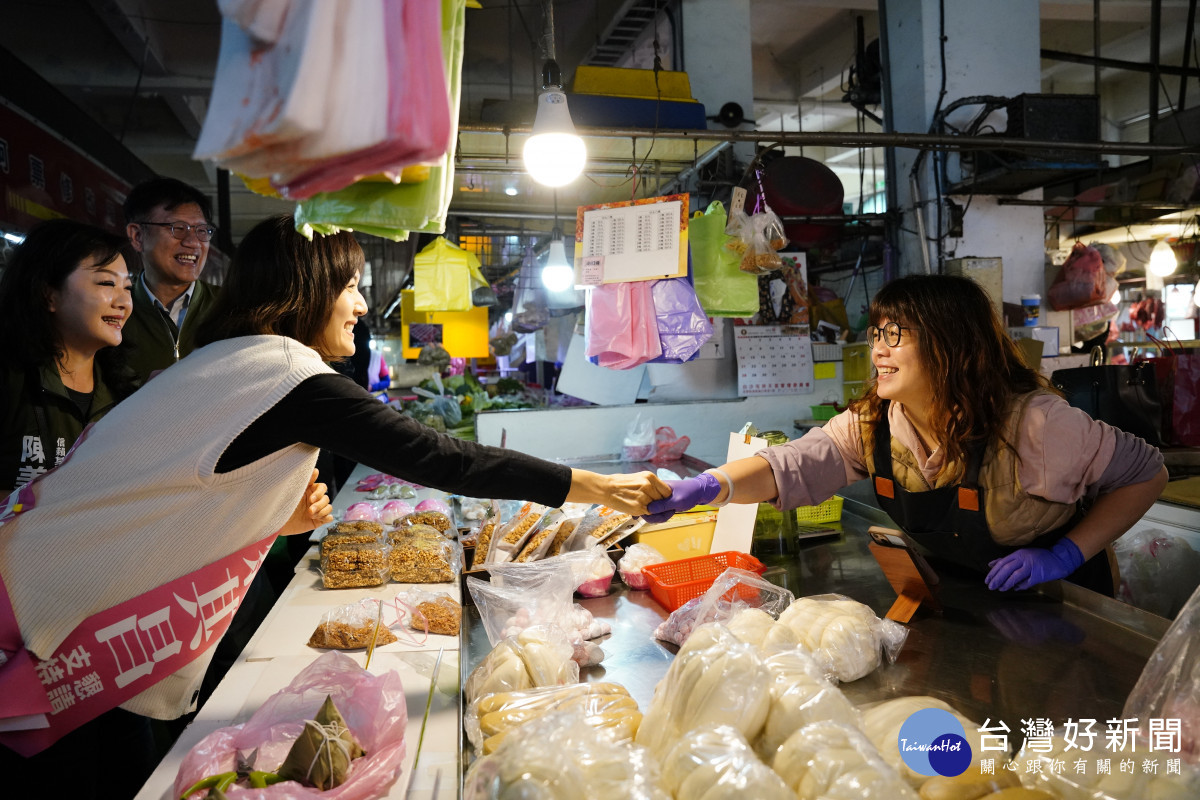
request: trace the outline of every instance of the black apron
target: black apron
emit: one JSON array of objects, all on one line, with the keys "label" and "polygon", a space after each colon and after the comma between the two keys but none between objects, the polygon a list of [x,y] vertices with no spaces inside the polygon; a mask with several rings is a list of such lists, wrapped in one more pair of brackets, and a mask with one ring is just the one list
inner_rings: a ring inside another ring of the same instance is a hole
[{"label": "black apron", "polygon": [[[985,513],[985,492],[979,481],[985,445],[981,442],[969,446],[965,454],[967,461],[962,481],[956,485],[916,492],[908,491],[894,480],[891,450],[891,437],[888,411],[890,400],[881,403],[880,419],[875,431],[873,452],[875,473],[872,478],[876,499],[880,506],[911,538],[941,558],[986,574],[989,562],[1021,548],[998,544],[991,536]],[[1113,574],[1106,551],[1101,551],[1069,576],[1066,580],[1109,596],[1114,596]],[[1022,547],[1049,548],[1077,524],[1084,514],[1078,509],[1067,524],[1039,536]]]}]

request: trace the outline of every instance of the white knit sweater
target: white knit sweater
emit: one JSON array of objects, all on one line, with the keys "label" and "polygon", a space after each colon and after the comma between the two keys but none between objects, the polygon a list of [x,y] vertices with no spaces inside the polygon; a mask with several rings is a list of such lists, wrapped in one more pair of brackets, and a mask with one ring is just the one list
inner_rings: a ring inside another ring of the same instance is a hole
[{"label": "white knit sweater", "polygon": [[[257,542],[280,528],[298,504],[317,458],[317,448],[297,444],[227,474],[214,474],[218,458],[238,434],[307,377],[331,371],[316,352],[294,340],[278,336],[254,336],[221,341],[199,349],[149,382],[102,419],[68,460],[37,483],[36,506],[0,528],[0,566],[27,649],[44,658],[85,618]],[[123,704],[125,709],[164,720],[187,713],[212,654],[208,653]]]}]

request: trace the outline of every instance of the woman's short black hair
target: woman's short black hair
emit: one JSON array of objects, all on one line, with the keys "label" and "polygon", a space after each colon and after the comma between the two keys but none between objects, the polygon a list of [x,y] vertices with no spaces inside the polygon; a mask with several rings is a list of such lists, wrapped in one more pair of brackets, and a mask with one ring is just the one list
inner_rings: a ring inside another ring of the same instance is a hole
[{"label": "woman's short black hair", "polygon": [[287,215],[268,218],[254,227],[242,240],[226,274],[219,298],[196,337],[199,345],[240,336],[271,334],[291,337],[322,353],[322,338],[337,298],[364,266],[364,255],[353,233],[345,232],[324,236],[316,234],[309,240],[296,231],[293,216]]},{"label": "woman's short black hair", "polygon": [[7,358],[27,367],[39,367],[52,363],[63,354],[63,342],[55,328],[49,305],[51,291],[61,290],[68,276],[87,260],[97,267],[109,264],[122,254],[128,243],[124,237],[87,224],[67,219],[55,219],[40,223],[30,230],[25,239],[15,250],[0,278],[0,332],[6,344]]}]

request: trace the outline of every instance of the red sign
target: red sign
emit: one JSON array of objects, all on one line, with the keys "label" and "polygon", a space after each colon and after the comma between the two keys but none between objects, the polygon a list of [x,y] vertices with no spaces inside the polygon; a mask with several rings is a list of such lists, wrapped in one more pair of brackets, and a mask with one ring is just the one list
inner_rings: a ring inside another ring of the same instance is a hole
[{"label": "red sign", "polygon": [[119,234],[125,233],[121,206],[131,188],[130,184],[59,136],[11,106],[0,104],[0,222],[24,232],[41,220],[62,217],[92,224]]}]

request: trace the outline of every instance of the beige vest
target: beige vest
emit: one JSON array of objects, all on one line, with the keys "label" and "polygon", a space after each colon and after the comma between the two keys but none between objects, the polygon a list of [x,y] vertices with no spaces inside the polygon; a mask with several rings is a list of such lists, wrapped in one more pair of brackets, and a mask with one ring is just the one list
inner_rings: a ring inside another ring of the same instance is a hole
[{"label": "beige vest", "polygon": [[[317,448],[296,444],[229,473],[215,474],[216,461],[238,434],[307,377],[332,371],[315,351],[282,336],[254,336],[221,341],[197,350],[159,375],[104,417],[63,465],[44,475],[35,486],[36,505],[0,529],[0,566],[26,646],[34,654],[51,653],[82,620],[267,537],[287,521],[304,492],[318,453]],[[122,705],[125,709],[165,720],[188,711],[211,656],[213,650]]]},{"label": "beige vest", "polygon": [[[998,447],[993,444],[985,449],[980,477],[985,499],[985,516],[993,541],[1006,546],[1023,546],[1043,534],[1065,525],[1075,513],[1076,505],[1052,502],[1029,494],[1022,489],[1019,477],[1019,462],[1015,450],[1007,446]],[[951,463],[931,487],[919,468],[916,456],[893,437],[891,443],[892,466],[895,481],[907,491],[919,492],[958,484],[965,471],[965,463]],[[1033,392],[1016,398],[1008,413],[1003,430],[1006,440],[1014,442]],[[866,422],[860,422],[864,443],[865,463],[870,476],[875,474],[872,449],[865,446],[869,430]]]}]

